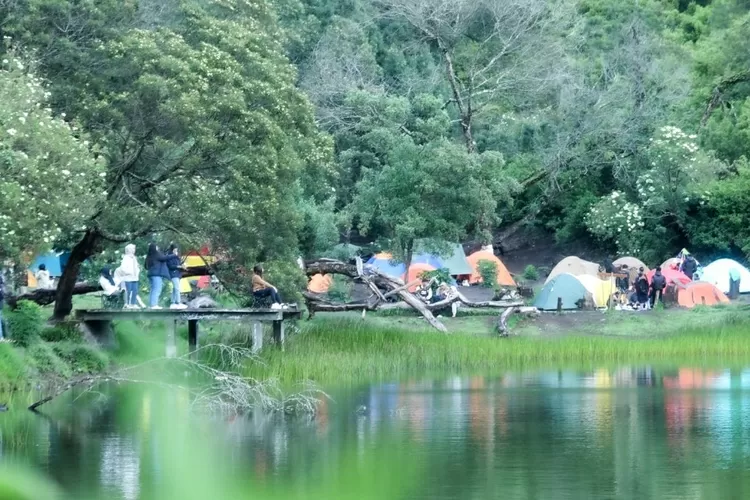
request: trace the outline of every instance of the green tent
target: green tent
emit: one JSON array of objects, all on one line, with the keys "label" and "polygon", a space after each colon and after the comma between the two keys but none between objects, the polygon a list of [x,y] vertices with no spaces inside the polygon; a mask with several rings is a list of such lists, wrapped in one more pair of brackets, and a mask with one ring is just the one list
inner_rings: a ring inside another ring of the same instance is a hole
[{"label": "green tent", "polygon": [[558,297],[562,299],[562,309],[566,310],[577,309],[579,308],[578,304],[581,299],[585,300],[587,305],[593,305],[593,298],[581,281],[573,275],[565,273],[557,276],[547,283],[537,296],[534,303],[535,307],[540,310],[557,310]]},{"label": "green tent", "polygon": [[443,268],[447,268],[451,276],[470,275],[474,272],[468,261],[462,245],[457,243],[445,243],[449,247],[449,251],[443,255],[433,254],[429,253],[424,250],[424,245],[420,243],[421,250],[413,259],[414,262],[421,262],[420,257],[424,257],[424,262],[431,262],[428,256],[441,262]]}]

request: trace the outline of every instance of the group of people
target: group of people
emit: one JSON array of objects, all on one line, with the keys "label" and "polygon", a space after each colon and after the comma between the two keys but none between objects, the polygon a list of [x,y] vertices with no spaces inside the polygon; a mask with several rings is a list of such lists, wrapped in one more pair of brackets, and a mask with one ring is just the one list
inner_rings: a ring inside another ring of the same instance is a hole
[{"label": "group of people", "polygon": [[[171,304],[170,309],[183,309],[188,306],[182,304],[180,290],[180,282],[184,268],[176,245],[170,245],[166,253],[162,253],[156,243],[150,243],[145,261],[145,267],[149,281],[149,298],[148,307],[152,309],[161,309],[159,302],[165,280],[172,283]],[[113,295],[125,292],[125,309],[143,308],[147,307],[140,298],[138,293],[140,277],[142,270],[136,254],[136,247],[133,243],[125,246],[125,251],[119,267],[113,273],[109,267],[105,267],[101,271],[99,282],[106,295]]]},{"label": "group of people", "polygon": [[662,296],[667,286],[667,281],[665,277],[662,273],[661,267],[657,267],[653,277],[650,282],[647,277],[645,271],[642,267],[637,270],[637,272],[624,266],[619,270],[622,277],[617,280],[618,292],[625,299],[624,302],[630,307],[634,309],[648,309],[653,308],[657,301],[657,298]]},{"label": "group of people", "polygon": [[[436,283],[436,278],[430,279],[423,279],[421,283],[417,288],[415,292],[418,297],[424,302],[428,304],[433,304],[441,302],[454,297],[458,294],[457,288],[444,282]],[[458,304],[455,302],[451,302],[452,316],[456,317]]]}]

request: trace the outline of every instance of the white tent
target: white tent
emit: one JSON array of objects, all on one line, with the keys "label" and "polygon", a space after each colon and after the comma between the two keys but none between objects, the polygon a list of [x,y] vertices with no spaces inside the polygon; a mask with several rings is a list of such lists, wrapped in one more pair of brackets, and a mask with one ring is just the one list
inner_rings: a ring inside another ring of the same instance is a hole
[{"label": "white tent", "polygon": [[709,282],[715,285],[718,289],[724,293],[729,293],[730,283],[730,271],[735,268],[740,276],[740,293],[750,293],[750,272],[747,268],[735,261],[730,259],[720,259],[704,267],[702,272],[701,281]]}]

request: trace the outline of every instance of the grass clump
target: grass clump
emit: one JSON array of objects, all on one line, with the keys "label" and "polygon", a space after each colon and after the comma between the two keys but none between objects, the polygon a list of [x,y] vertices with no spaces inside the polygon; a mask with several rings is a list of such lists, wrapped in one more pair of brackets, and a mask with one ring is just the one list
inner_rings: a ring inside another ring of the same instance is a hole
[{"label": "grass clump", "polygon": [[535,266],[530,264],[525,267],[523,274],[524,279],[530,281],[537,281],[539,278],[539,272]]},{"label": "grass clump", "polygon": [[7,314],[7,320],[10,337],[18,346],[27,347],[39,341],[43,323],[42,309],[38,304],[28,301],[20,301],[15,309]]},{"label": "grass clump", "polygon": [[64,377],[68,377],[72,375],[70,366],[59,357],[51,345],[47,343],[42,342],[34,345],[28,349],[27,353],[37,371],[42,374],[52,374]]},{"label": "grass clump", "polygon": [[414,375],[474,373],[490,374],[510,369],[515,370],[550,367],[630,364],[635,363],[663,363],[672,360],[679,363],[703,363],[708,359],[725,362],[750,360],[750,344],[747,340],[750,322],[746,315],[743,324],[727,324],[708,330],[700,328],[665,329],[657,336],[628,337],[620,336],[567,336],[555,338],[521,337],[507,338],[460,335],[446,335],[436,332],[416,333],[394,328],[372,328],[361,322],[328,320],[324,322],[315,322],[298,336],[289,340],[285,353],[267,349],[262,356],[262,363],[250,362],[246,374],[260,379],[276,377],[287,383],[311,380],[322,383],[351,382],[370,380],[396,379]]},{"label": "grass clump", "polygon": [[43,328],[40,332],[40,336],[44,341],[51,342],[61,342],[68,341],[78,343],[80,343],[83,339],[81,332],[74,324],[68,323],[60,323],[62,324],[47,328]]},{"label": "grass clump", "polygon": [[54,353],[67,363],[73,372],[78,373],[98,373],[104,371],[109,365],[109,359],[105,353],[93,346],[68,342],[51,343]]}]

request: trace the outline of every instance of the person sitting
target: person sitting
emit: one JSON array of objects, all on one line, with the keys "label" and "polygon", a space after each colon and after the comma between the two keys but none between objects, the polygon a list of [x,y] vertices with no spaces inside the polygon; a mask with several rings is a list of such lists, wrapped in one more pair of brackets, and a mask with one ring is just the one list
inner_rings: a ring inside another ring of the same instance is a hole
[{"label": "person sitting", "polygon": [[99,284],[104,292],[105,295],[109,296],[113,296],[123,291],[123,287],[120,286],[120,284],[116,283],[114,278],[109,267],[102,268],[100,273]]},{"label": "person sitting", "polygon": [[276,288],[272,285],[263,279],[263,269],[260,265],[256,265],[253,269],[252,284],[252,288],[253,296],[256,298],[262,299],[270,297],[272,301],[271,309],[282,309],[284,306]]},{"label": "person sitting", "polygon": [[661,267],[657,267],[653,278],[651,283],[650,290],[649,301],[652,308],[656,305],[657,292],[660,297],[663,296],[663,292],[667,285],[666,279],[662,273]]},{"label": "person sitting", "polygon": [[52,288],[52,285],[49,271],[47,271],[45,264],[40,264],[37,272],[35,276],[37,283],[37,288],[42,289],[48,289]]},{"label": "person sitting", "polygon": [[433,293],[432,286],[434,280],[423,279],[421,284],[417,288],[415,292],[422,301],[426,303],[431,303],[434,297]]}]

